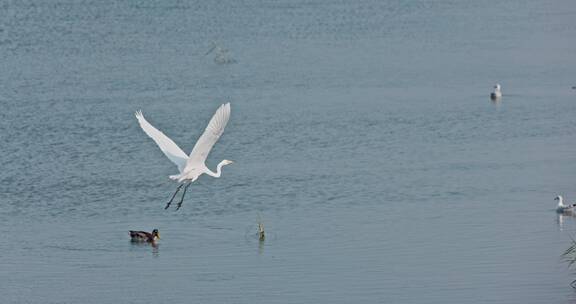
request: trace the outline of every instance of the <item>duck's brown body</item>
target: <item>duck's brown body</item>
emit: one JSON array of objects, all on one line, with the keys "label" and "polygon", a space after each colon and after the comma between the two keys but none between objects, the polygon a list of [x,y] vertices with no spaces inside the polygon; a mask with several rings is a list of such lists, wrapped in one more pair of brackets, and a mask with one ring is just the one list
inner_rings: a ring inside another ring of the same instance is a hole
[{"label": "duck's brown body", "polygon": [[130,235],[132,241],[139,242],[154,242],[158,239],[160,239],[160,236],[157,229],[154,229],[151,233],[143,231],[129,231]]}]

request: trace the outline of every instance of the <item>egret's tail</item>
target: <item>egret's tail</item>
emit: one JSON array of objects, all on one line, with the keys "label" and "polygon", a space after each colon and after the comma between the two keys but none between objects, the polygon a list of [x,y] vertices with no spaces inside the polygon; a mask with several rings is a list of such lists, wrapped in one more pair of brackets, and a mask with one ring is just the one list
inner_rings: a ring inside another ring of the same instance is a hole
[{"label": "egret's tail", "polygon": [[168,177],[172,180],[179,180],[181,176],[180,174],[176,175],[171,175]]}]

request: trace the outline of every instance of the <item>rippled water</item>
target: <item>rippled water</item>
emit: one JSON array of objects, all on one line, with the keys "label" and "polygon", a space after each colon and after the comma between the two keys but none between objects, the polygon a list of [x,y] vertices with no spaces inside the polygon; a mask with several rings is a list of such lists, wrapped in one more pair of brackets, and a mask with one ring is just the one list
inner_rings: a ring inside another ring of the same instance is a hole
[{"label": "rippled water", "polygon": [[[555,215],[553,197],[560,194],[576,202],[576,91],[570,88],[576,84],[576,5],[570,0],[548,1],[234,1],[202,2],[169,0],[97,1],[41,1],[0,1],[0,230],[0,292],[3,303],[351,303],[562,303],[576,301],[576,295],[568,284],[575,278],[560,257],[576,228],[576,218]],[[177,170],[138,126],[132,113],[141,108],[151,122],[175,140],[185,151],[189,151],[218,104],[232,102],[232,120],[207,161],[212,169],[224,157],[237,162],[224,168],[222,179],[202,178],[191,188],[180,212],[162,210],[177,185],[167,178]],[[157,247],[130,244],[127,230],[158,228],[163,238]],[[213,54],[205,55],[214,40],[229,51],[236,64],[216,64]],[[494,105],[487,97],[496,81],[503,85],[503,101]],[[255,224],[260,213],[269,237],[258,243]]]}]

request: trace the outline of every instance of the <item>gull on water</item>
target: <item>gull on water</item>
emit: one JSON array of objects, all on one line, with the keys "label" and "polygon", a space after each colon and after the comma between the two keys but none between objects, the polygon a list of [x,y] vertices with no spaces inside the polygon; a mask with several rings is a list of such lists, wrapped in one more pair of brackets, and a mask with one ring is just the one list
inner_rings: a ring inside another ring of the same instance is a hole
[{"label": "gull on water", "polygon": [[558,200],[558,204],[556,210],[559,213],[563,213],[572,212],[576,210],[576,204],[574,204],[564,205],[563,201],[563,197],[560,195],[559,195],[553,200]]},{"label": "gull on water", "polygon": [[[234,162],[226,159],[222,160],[217,166],[216,173],[207,168],[205,162],[209,153],[214,145],[223,133],[230,116],[230,102],[220,106],[209,122],[205,130],[196,143],[189,156],[188,156],[168,137],[149,123],[144,117],[141,111],[136,112],[136,117],[141,127],[147,135],[153,139],[162,151],[171,161],[177,165],[180,174],[170,176],[170,179],[177,181],[180,185],[165,207],[166,210],[170,205],[181,188],[185,185],[183,194],[177,206],[177,210],[181,207],[187,188],[203,174],[206,174],[216,178],[221,177],[221,168],[225,165],[231,164]],[[181,127],[187,128],[185,125]]]},{"label": "gull on water", "polygon": [[494,90],[490,95],[491,100],[497,100],[501,99],[502,95],[501,90],[501,88],[500,84],[496,84],[494,87]]},{"label": "gull on water", "polygon": [[218,64],[229,64],[236,63],[236,60],[233,59],[230,54],[229,50],[221,47],[214,42],[212,42],[211,48],[205,53],[205,57],[206,56],[213,52],[215,53],[214,62]]}]

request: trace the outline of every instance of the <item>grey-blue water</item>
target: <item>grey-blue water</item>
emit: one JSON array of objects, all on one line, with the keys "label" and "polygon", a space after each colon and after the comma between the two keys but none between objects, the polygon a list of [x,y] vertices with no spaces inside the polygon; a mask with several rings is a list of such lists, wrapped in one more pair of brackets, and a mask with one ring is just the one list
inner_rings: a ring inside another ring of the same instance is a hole
[{"label": "grey-blue water", "polygon": [[[53,0],[39,1],[1,0],[0,9],[0,303],[574,303],[576,294],[568,284],[576,277],[560,257],[576,230],[576,217],[557,217],[553,198],[560,193],[570,202],[576,202],[576,89],[576,4],[573,0],[453,1],[301,1]],[[232,102],[231,122],[207,159],[210,169],[225,157],[236,162],[224,168],[220,180],[204,176],[190,188],[181,211],[162,209],[178,185],[167,178],[178,171],[139,127],[132,113],[141,108],[149,121],[175,140],[186,151],[190,151],[219,103]],[[162,238],[157,247],[130,244],[127,230],[159,228]],[[236,64],[215,64],[213,53],[205,56],[213,40],[229,50]],[[496,82],[503,86],[503,101],[494,104],[487,97]],[[269,235],[261,244],[255,235],[259,212]]]}]

